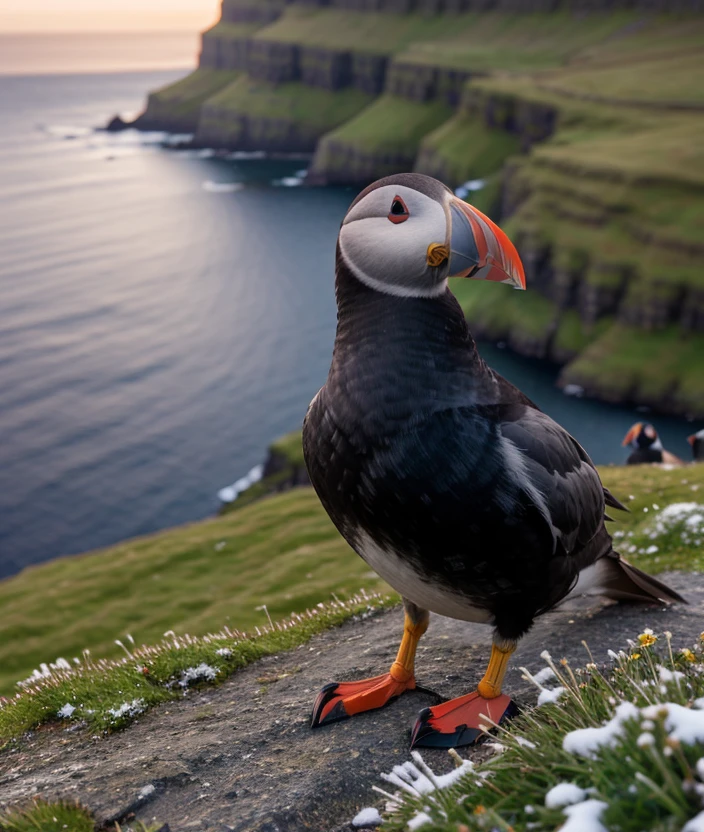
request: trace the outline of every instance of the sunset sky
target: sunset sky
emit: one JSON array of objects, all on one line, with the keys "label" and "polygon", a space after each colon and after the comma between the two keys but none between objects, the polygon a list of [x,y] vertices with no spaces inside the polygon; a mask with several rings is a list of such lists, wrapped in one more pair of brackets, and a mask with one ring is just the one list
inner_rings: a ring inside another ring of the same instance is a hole
[{"label": "sunset sky", "polygon": [[200,30],[208,26],[216,20],[220,5],[219,0],[62,0],[0,0],[0,32],[22,31],[27,32],[131,31]]}]

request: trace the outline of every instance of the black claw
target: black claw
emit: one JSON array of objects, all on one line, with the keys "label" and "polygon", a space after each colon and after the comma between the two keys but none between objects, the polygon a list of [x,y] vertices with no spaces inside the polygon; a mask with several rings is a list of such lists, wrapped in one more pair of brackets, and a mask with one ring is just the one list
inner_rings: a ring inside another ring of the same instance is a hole
[{"label": "black claw", "polygon": [[[338,688],[338,683],[329,683],[322,688],[318,696],[314,705],[311,720],[311,728],[319,727],[320,725],[346,718],[347,716],[341,701],[337,704],[324,720],[320,721],[320,716],[324,708],[334,697]],[[339,709],[343,713],[334,716]]]},{"label": "black claw", "polygon": [[[411,749],[418,747],[435,748],[450,748],[461,747],[475,744],[485,737],[485,732],[477,728],[469,728],[464,724],[456,726],[453,733],[442,733],[428,723],[433,714],[431,708],[425,708],[420,712],[411,735]],[[499,724],[516,716],[519,711],[518,707],[512,699],[500,718]]]},{"label": "black claw", "polygon": [[426,720],[419,717],[412,733],[411,748],[421,747],[430,748],[453,748],[475,744],[483,732],[475,728],[468,728],[465,724],[456,726],[454,733],[442,733],[430,725]]}]

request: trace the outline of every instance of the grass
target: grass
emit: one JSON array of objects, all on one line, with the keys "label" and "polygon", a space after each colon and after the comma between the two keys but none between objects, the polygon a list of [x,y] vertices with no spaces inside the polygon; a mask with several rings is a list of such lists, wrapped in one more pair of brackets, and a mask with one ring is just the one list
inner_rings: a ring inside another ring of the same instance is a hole
[{"label": "grass", "polygon": [[355,117],[336,130],[325,137],[323,144],[327,141],[343,144],[353,149],[381,154],[390,153],[414,157],[422,139],[439,124],[451,116],[452,112],[450,107],[440,101],[418,102],[386,94],[381,96]]},{"label": "grass", "polygon": [[32,728],[45,723],[81,724],[95,731],[120,730],[155,705],[182,697],[189,688],[220,683],[237,670],[265,656],[292,649],[305,643],[318,633],[342,623],[357,615],[365,615],[398,602],[398,597],[388,598],[363,594],[353,596],[346,602],[320,603],[312,610],[283,621],[264,625],[250,635],[228,628],[197,638],[168,631],[156,645],[136,647],[126,638],[123,659],[94,660],[89,652],[70,664],[60,660],[43,669],[43,673],[23,685],[21,691],[10,699],[0,699],[0,747]]},{"label": "grass", "polygon": [[[613,665],[597,666],[589,654],[587,667],[573,670],[565,660],[557,661],[544,654],[551,680],[549,689],[561,689],[556,702],[528,710],[505,729],[499,729],[497,752],[488,762],[473,766],[467,762],[445,789],[416,753],[415,764],[396,768],[385,791],[402,786],[391,799],[394,807],[385,813],[384,828],[394,832],[420,827],[427,832],[466,832],[484,830],[552,832],[573,815],[569,830],[607,829],[629,832],[674,832],[700,813],[704,776],[704,714],[701,710],[704,680],[701,670],[704,657],[701,643],[673,646],[671,634],[657,635],[648,630],[635,635],[630,647],[614,655]],[[590,822],[573,806],[599,800],[594,813],[601,823]],[[562,798],[552,790],[557,784],[569,784],[572,794]],[[689,715],[689,729],[676,729],[674,719]],[[602,728],[601,739],[593,733]],[[423,813],[425,823],[415,820]]]},{"label": "grass", "polygon": [[639,17],[630,12],[616,12],[586,16],[576,26],[574,17],[568,10],[546,13],[514,13],[488,12],[457,17],[452,33],[434,42],[422,36],[397,55],[397,63],[432,65],[447,68],[474,71],[533,71],[560,65],[618,33]]},{"label": "grass", "polygon": [[221,21],[202,34],[205,39],[216,38],[221,38],[225,40],[238,40],[252,36],[261,25],[257,23],[236,23]]},{"label": "grass", "polygon": [[[618,65],[583,68],[554,73],[540,79],[541,86],[559,93],[589,97],[595,100],[610,101],[626,101],[630,104],[646,104],[673,107],[701,107],[704,103],[701,63],[698,54],[686,52],[661,56],[654,56]],[[701,38],[701,46],[704,46],[704,29]]]},{"label": "grass", "polygon": [[[483,336],[492,340],[504,340],[510,337],[515,339],[528,338],[546,341],[557,316],[557,308],[555,304],[535,291],[523,293],[516,291],[509,291],[497,293],[492,285],[468,280],[457,279],[453,281],[452,290],[460,303],[471,327],[480,328]],[[500,299],[495,296],[501,294]]]},{"label": "grass", "polygon": [[[338,9],[304,9],[288,8],[280,19],[259,31],[255,36],[256,40],[275,41],[336,50],[351,50],[358,53],[391,54],[420,39],[431,39],[452,33],[458,24],[457,19],[451,16],[441,15],[426,16],[418,14],[401,15],[377,12],[373,13],[357,12]],[[466,15],[461,19],[469,21]]]},{"label": "grass", "polygon": [[174,121],[191,124],[193,131],[196,128],[201,108],[205,101],[233,82],[238,73],[233,71],[199,68],[185,78],[154,92],[150,95],[146,118],[160,119],[166,117]]},{"label": "grass", "polygon": [[275,85],[253,80],[245,75],[209,99],[203,115],[203,123],[213,118],[219,122],[225,116],[230,119],[237,116],[244,116],[250,119],[262,119],[296,124],[302,130],[317,136],[349,120],[372,100],[371,96],[353,88],[335,92],[298,83]]},{"label": "grass", "polygon": [[301,432],[296,429],[274,441],[269,448],[270,453],[277,455],[285,459],[288,464],[293,467],[300,466],[305,464],[301,439]]},{"label": "grass", "polygon": [[561,382],[578,384],[608,400],[650,402],[657,405],[668,404],[674,412],[698,414],[704,413],[704,375],[702,371],[702,358],[704,347],[704,337],[700,334],[684,334],[675,325],[658,332],[645,333],[638,329],[615,323],[599,338],[591,344],[561,372]]},{"label": "grass", "polygon": [[[422,139],[414,170],[433,175],[450,185],[458,185],[472,179],[488,179],[500,185],[499,173],[506,159],[520,151],[518,138],[502,130],[493,129],[465,115],[456,115]],[[485,194],[478,193],[472,196],[475,205],[478,198],[485,198]]]},{"label": "grass", "polygon": [[[69,832],[94,832],[97,824],[89,811],[78,804],[65,801],[50,803],[37,799],[27,808],[10,810],[0,814],[0,832]],[[146,826],[138,822],[135,826],[133,822],[129,828],[133,832],[156,832],[161,828],[160,824]],[[109,832],[121,832],[119,825],[115,824]],[[123,831],[128,832],[128,827]]]},{"label": "grass", "polygon": [[61,655],[70,661],[88,647],[102,657],[120,654],[113,641],[130,633],[145,644],[156,641],[167,629],[202,634],[226,625],[244,630],[266,622],[265,604],[274,618],[301,611],[335,595],[344,599],[361,587],[375,591],[385,584],[347,547],[323,511],[312,489],[298,489],[261,501],[226,516],[128,542],[94,554],[59,559],[0,582],[0,693],[8,693],[40,663]]}]

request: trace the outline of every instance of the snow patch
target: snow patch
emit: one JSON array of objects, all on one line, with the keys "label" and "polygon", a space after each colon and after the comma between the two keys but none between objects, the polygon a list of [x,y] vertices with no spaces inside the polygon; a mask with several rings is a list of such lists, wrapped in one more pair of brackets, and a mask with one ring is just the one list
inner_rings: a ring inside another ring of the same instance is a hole
[{"label": "snow patch", "polygon": [[519,746],[530,748],[533,749],[537,747],[536,744],[530,741],[525,738],[520,736],[516,736],[516,740]]},{"label": "snow patch", "polygon": [[356,815],[352,821],[352,825],[355,827],[362,827],[382,824],[382,819],[376,808],[364,808]]},{"label": "snow patch", "polygon": [[557,702],[566,691],[565,687],[559,686],[553,689],[542,689],[539,695],[537,705],[540,706],[547,704],[553,704]]},{"label": "snow patch", "polygon": [[428,823],[432,822],[431,818],[428,814],[424,812],[420,812],[408,821],[407,827],[412,832],[417,829]]},{"label": "snow patch", "polygon": [[577,730],[567,733],[563,739],[563,749],[570,753],[589,758],[593,758],[597,750],[603,747],[613,747],[622,734],[624,723],[630,719],[636,719],[640,714],[640,710],[631,702],[622,702],[616,709],[614,717],[606,724],[598,728],[592,727]]},{"label": "snow patch", "polygon": [[563,811],[568,818],[567,822],[562,826],[560,832],[608,832],[600,821],[601,815],[608,805],[604,802],[592,799],[567,807]]},{"label": "snow patch", "polygon": [[542,685],[556,678],[555,672],[550,667],[546,667],[533,676],[534,681],[539,685]]},{"label": "snow patch", "polygon": [[587,796],[585,791],[573,783],[560,783],[549,790],[545,798],[545,804],[547,808],[560,808],[574,804],[578,804],[584,802]]},{"label": "snow patch", "polygon": [[704,832],[704,811],[702,811],[687,822],[681,832]]},{"label": "snow patch", "polygon": [[666,703],[645,707],[641,712],[646,718],[654,720],[665,716],[665,726],[670,738],[686,744],[693,744],[697,742],[704,742],[704,711],[687,708],[675,703]]},{"label": "snow patch", "polygon": [[156,789],[153,784],[148,784],[142,788],[137,796],[137,800],[141,801],[146,799],[155,793]]}]

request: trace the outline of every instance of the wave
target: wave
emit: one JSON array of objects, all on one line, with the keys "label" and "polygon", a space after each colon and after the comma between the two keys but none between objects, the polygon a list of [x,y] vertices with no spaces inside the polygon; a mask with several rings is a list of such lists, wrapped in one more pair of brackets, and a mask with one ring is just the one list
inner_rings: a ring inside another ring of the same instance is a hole
[{"label": "wave", "polygon": [[54,138],[64,140],[74,140],[91,135],[93,132],[93,128],[75,126],[59,125],[41,125],[37,125],[39,130]]},{"label": "wave", "polygon": [[218,498],[224,503],[230,503],[237,499],[237,497],[263,478],[264,466],[260,464],[250,470],[248,474],[231,485],[221,489],[218,493]]},{"label": "wave", "polygon": [[267,153],[264,151],[235,151],[227,154],[224,158],[229,161],[246,160],[252,160],[263,159],[267,157]]},{"label": "wave", "polygon": [[239,182],[232,182],[228,183],[220,182],[215,182],[211,180],[207,180],[202,183],[203,188],[206,192],[213,193],[233,193],[242,190],[244,187],[243,183]]},{"label": "wave", "polygon": [[281,179],[272,180],[271,184],[275,187],[298,187],[303,184],[307,175],[307,170],[300,170],[291,176],[281,178]]}]

